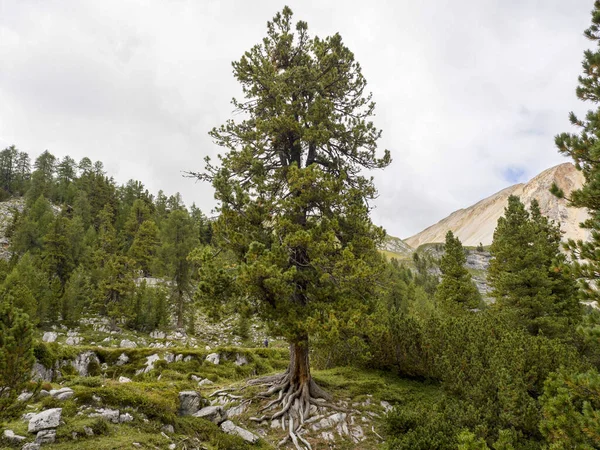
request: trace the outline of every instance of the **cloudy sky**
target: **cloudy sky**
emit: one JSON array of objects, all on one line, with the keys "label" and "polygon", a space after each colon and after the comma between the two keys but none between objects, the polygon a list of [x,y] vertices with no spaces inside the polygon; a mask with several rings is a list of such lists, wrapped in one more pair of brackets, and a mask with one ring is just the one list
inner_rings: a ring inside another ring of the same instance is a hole
[{"label": "cloudy sky", "polygon": [[181,177],[181,171],[203,169],[203,156],[219,153],[206,132],[232,116],[231,98],[240,94],[229,64],[265,36],[266,22],[287,3],[298,18],[307,21],[312,33],[323,36],[339,32],[360,63],[377,103],[376,123],[384,132],[380,147],[391,150],[394,162],[387,170],[373,173],[380,193],[372,218],[392,235],[408,237],[458,209],[467,206],[515,182],[525,181],[544,169],[565,161],[554,149],[553,135],[569,129],[567,112],[586,110],[574,95],[584,49],[591,45],[581,34],[588,24],[593,0],[417,0],[321,1],[135,1],[127,0],[103,1],[0,0],[0,149],[13,144],[34,157],[46,149],[59,156],[99,158],[119,183],[135,177],[152,191],[181,192],[187,204],[194,202],[207,212],[214,206],[212,188]]}]

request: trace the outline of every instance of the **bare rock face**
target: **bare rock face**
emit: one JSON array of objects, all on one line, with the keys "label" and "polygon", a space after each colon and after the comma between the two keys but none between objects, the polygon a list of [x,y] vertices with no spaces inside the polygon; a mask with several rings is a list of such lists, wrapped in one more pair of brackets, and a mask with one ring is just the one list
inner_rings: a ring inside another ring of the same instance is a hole
[{"label": "bare rock face", "polygon": [[80,376],[88,376],[88,368],[90,363],[94,362],[99,364],[100,362],[97,356],[94,352],[90,351],[86,351],[77,356],[77,358],[71,363]]},{"label": "bare rock face", "polygon": [[565,240],[569,238],[587,240],[589,231],[579,228],[579,223],[587,219],[589,215],[585,209],[567,207],[567,201],[553,196],[549,190],[554,182],[563,190],[567,197],[574,190],[580,188],[584,182],[583,174],[570,163],[565,163],[546,170],[538,175],[528,182],[511,186],[467,208],[458,210],[436,224],[405,240],[411,247],[416,248],[423,244],[432,243],[441,243],[445,241],[445,234],[450,230],[458,237],[465,246],[491,245],[498,218],[504,215],[504,211],[510,195],[517,195],[528,208],[533,198],[538,200],[542,214],[559,223]]}]

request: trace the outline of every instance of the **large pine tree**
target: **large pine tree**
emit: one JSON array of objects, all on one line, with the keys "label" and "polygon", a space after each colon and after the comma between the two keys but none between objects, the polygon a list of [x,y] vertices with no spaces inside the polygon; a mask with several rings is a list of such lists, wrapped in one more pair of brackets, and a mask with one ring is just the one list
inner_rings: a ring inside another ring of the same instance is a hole
[{"label": "large pine tree", "polygon": [[493,257],[488,272],[488,279],[493,289],[492,296],[496,298],[498,308],[514,315],[513,319],[534,334],[556,335],[562,333],[570,323],[578,319],[580,314],[580,308],[576,295],[575,280],[566,268],[565,258],[560,252],[560,244],[561,234],[559,228],[542,215],[537,201],[533,199],[529,212],[517,196],[510,196],[505,211],[505,215],[499,219],[490,250]]},{"label": "large pine tree", "polygon": [[359,65],[338,34],[323,39],[309,36],[307,23],[300,21],[293,27],[291,10],[286,6],[267,26],[267,36],[233,64],[234,77],[241,83],[245,99],[232,101],[244,119],[238,122],[232,120],[210,132],[216,143],[227,150],[219,167],[208,165],[208,172],[200,177],[213,181],[221,215],[215,225],[216,243],[235,252],[239,257],[238,280],[257,305],[260,314],[276,332],[286,337],[290,344],[290,362],[286,373],[270,380],[273,385],[268,394],[281,393],[281,410],[267,418],[308,416],[310,403],[317,397],[328,397],[311,378],[309,360],[310,333],[331,325],[331,318],[343,322],[345,314],[356,312],[368,299],[373,288],[378,259],[376,244],[383,236],[383,231],[372,224],[369,217],[369,201],[377,194],[371,179],[363,176],[365,169],[385,168],[391,160],[388,151],[380,159],[376,154],[376,143],[382,133],[371,122],[374,106]]}]

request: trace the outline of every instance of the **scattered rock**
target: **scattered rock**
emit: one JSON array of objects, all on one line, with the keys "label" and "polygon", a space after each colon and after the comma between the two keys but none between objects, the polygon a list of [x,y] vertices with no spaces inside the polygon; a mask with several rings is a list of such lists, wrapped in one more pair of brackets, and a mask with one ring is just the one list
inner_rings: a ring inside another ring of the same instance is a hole
[{"label": "scattered rock", "polygon": [[66,387],[58,390],[51,390],[49,393],[52,397],[62,401],[72,398],[74,395],[74,391],[70,388]]},{"label": "scattered rock", "polygon": [[192,360],[194,358],[190,355],[186,356],[184,359],[183,357],[183,362],[188,362]]},{"label": "scattered rock", "polygon": [[227,409],[226,416],[228,418],[232,418],[240,415],[244,413],[247,409],[247,403],[241,403],[240,405],[233,407],[228,410]]},{"label": "scattered rock", "polygon": [[45,367],[40,363],[36,362],[33,366],[32,371],[32,379],[35,381],[48,381],[48,382],[52,381],[53,375],[53,371],[50,367],[49,369]]},{"label": "scattered rock", "polygon": [[241,354],[237,353],[239,354],[236,354],[236,360],[234,364],[238,366],[242,366],[248,364],[248,361],[245,355]]},{"label": "scattered rock", "polygon": [[183,391],[179,393],[179,401],[180,405],[179,410],[179,416],[186,416],[193,415],[199,411],[203,402],[203,400],[199,393],[192,391]]},{"label": "scattered rock", "polygon": [[3,436],[5,440],[12,444],[19,444],[24,441],[26,437],[18,435],[17,435],[11,430],[7,429],[5,430],[4,431]]},{"label": "scattered rock", "polygon": [[87,426],[84,426],[84,431],[87,436],[93,436],[94,434],[94,432],[92,428]]},{"label": "scattered rock", "polygon": [[147,357],[146,366],[145,368],[140,369],[136,371],[136,375],[138,375],[142,373],[147,373],[154,369],[154,365],[159,359],[160,361],[160,357],[158,354],[154,354]]},{"label": "scattered rock", "polygon": [[168,362],[166,363],[170,363],[174,362],[175,358],[175,355],[171,353],[165,353],[164,355],[164,359]]},{"label": "scattered rock", "polygon": [[43,430],[52,428],[56,428],[60,423],[62,412],[62,408],[53,408],[41,412],[32,416],[29,422],[28,429],[29,433],[34,433]]},{"label": "scattered rock", "polygon": [[43,444],[51,444],[55,442],[56,438],[56,430],[52,429],[48,429],[46,430],[42,430],[38,432],[36,438],[35,443],[42,445]]},{"label": "scattered rock", "polygon": [[177,446],[175,445],[177,444],[171,443],[173,444],[169,444],[168,449],[171,450],[175,450]]},{"label": "scattered rock", "polygon": [[333,432],[329,431],[325,431],[321,433],[321,438],[326,441],[334,441],[335,439]]},{"label": "scattered rock", "polygon": [[117,424],[119,423],[120,411],[107,408],[96,409],[96,412],[89,415],[89,417],[101,417],[106,420],[111,422]]},{"label": "scattered rock", "polygon": [[40,444],[36,443],[26,443],[22,448],[22,450],[40,450],[41,447]]},{"label": "scattered rock", "polygon": [[124,353],[122,353],[117,360],[116,363],[117,366],[121,366],[129,362],[129,357]]},{"label": "scattered rock", "polygon": [[226,419],[226,415],[224,410],[222,406],[208,406],[193,414],[194,417],[198,417],[207,419],[216,424],[221,424]]},{"label": "scattered rock", "polygon": [[42,341],[45,342],[50,343],[55,342],[58,336],[59,335],[55,332],[46,332],[43,334]]},{"label": "scattered rock", "polygon": [[198,382],[198,386],[201,386],[215,384],[212,381],[206,378],[207,379],[202,379],[202,380]]},{"label": "scattered rock", "polygon": [[179,362],[183,360],[183,355],[181,354],[177,354],[175,358],[175,362]]},{"label": "scattered rock", "polygon": [[217,353],[212,353],[206,356],[206,361],[207,361],[213,364],[218,365],[220,362],[220,355]]},{"label": "scattered rock", "polygon": [[95,353],[91,351],[87,351],[78,355],[75,360],[71,362],[72,365],[78,373],[79,375],[84,377],[89,375],[89,365],[93,362],[100,365],[100,361]]},{"label": "scattered rock", "polygon": [[38,394],[38,397],[41,398],[47,397],[50,396],[50,392],[46,390],[42,389]]},{"label": "scattered rock", "polygon": [[154,339],[165,339],[166,337],[166,333],[161,331],[156,330],[150,333],[150,337]]},{"label": "scattered rock", "polygon": [[254,443],[258,442],[259,438],[258,436],[245,429],[235,425],[232,421],[228,420],[221,424],[221,429],[226,433],[232,435],[236,435],[240,437],[247,442]]},{"label": "scattered rock", "polygon": [[21,418],[24,422],[29,422],[33,416],[35,416],[36,413],[31,412],[29,413],[23,414]]},{"label": "scattered rock", "polygon": [[123,413],[125,414],[120,414],[119,419],[119,423],[123,423],[132,422],[134,419],[132,415],[128,413]]},{"label": "scattered rock", "polygon": [[120,345],[118,345],[122,348],[137,348],[137,344],[135,342],[125,339],[120,341]]},{"label": "scattered rock", "polygon": [[132,381],[132,380],[126,377],[122,376],[120,376],[118,380],[120,384],[121,383],[128,383]]},{"label": "scattered rock", "polygon": [[173,425],[168,424],[161,427],[161,431],[165,433],[172,434],[175,432]]},{"label": "scattered rock", "polygon": [[382,408],[383,408],[386,413],[391,411],[393,408],[389,402],[385,401],[381,401],[380,404]]},{"label": "scattered rock", "polygon": [[75,346],[80,344],[83,340],[83,338],[82,337],[74,336],[70,336],[72,337],[68,337],[65,342],[66,345]]},{"label": "scattered rock", "polygon": [[192,381],[199,382],[202,380],[201,378],[195,375],[191,375],[191,377],[190,377]]},{"label": "scattered rock", "polygon": [[362,441],[366,438],[365,437],[363,430],[361,426],[357,426],[351,430],[350,434],[354,443],[357,443]]},{"label": "scattered rock", "polygon": [[32,398],[33,394],[34,393],[27,392],[23,392],[17,397],[17,401],[20,402],[26,402]]},{"label": "scattered rock", "polygon": [[323,418],[312,426],[313,431],[317,431],[323,429],[330,428],[343,422],[345,423],[346,413],[339,412],[331,415],[330,417]]}]

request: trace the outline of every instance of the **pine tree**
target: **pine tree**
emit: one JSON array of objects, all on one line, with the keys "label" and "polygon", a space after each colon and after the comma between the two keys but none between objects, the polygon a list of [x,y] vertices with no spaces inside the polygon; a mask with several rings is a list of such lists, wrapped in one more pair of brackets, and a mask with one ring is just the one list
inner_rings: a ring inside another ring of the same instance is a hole
[{"label": "pine tree", "polygon": [[[259,311],[275,331],[286,337],[290,344],[290,361],[287,373],[269,380],[275,384],[269,393],[282,392],[281,401],[285,407],[272,417],[308,413],[308,402],[314,397],[329,396],[311,378],[309,359],[309,335],[330,325],[333,317],[341,323],[358,314],[371,296],[376,273],[382,262],[376,251],[377,242],[383,238],[383,231],[372,224],[369,217],[369,202],[376,194],[372,180],[361,175],[365,169],[383,168],[390,163],[389,153],[378,159],[375,144],[382,133],[370,121],[375,105],[365,92],[366,82],[352,52],[344,45],[339,33],[323,39],[309,36],[307,23],[299,21],[293,29],[291,8],[285,7],[267,26],[267,37],[233,64],[234,76],[241,83],[245,99],[232,103],[246,118],[240,122],[230,121],[210,133],[217,144],[227,149],[219,168],[208,164],[207,171],[201,178],[211,180],[216,191],[220,215],[214,229],[218,244],[233,251],[239,258],[239,280],[246,294],[258,302]],[[292,406],[297,397],[302,407]]]},{"label": "pine tree", "polygon": [[[600,156],[600,123],[598,119],[600,112],[600,74],[597,69],[600,62],[600,1],[596,0],[592,12],[592,24],[584,33],[587,38],[595,44],[594,48],[584,52],[583,75],[579,76],[579,85],[576,90],[576,94],[579,99],[592,103],[594,109],[589,109],[584,119],[578,118],[572,111],[569,116],[571,124],[579,129],[579,133],[563,133],[554,138],[559,152],[573,158],[577,169],[583,172],[585,182],[582,188],[571,192],[569,202],[570,206],[587,208],[591,217],[580,225],[591,231],[591,239],[584,241],[568,240],[567,247],[574,260],[575,275],[580,280],[581,294],[585,300],[600,301]],[[560,197],[566,195],[554,184],[553,192]]]},{"label": "pine tree", "polygon": [[190,253],[198,243],[193,222],[186,209],[176,209],[170,213],[163,225],[162,236],[161,260],[165,267],[164,271],[169,278],[173,280],[171,302],[175,308],[175,315],[178,329],[184,327],[186,317],[188,317],[188,304],[191,297],[191,281],[193,265],[188,258]]},{"label": "pine tree", "polygon": [[459,239],[453,235],[452,231],[448,231],[446,235],[445,248],[445,252],[440,261],[440,267],[442,274],[441,281],[437,288],[436,295],[436,299],[441,308],[449,312],[454,313],[476,308],[478,307],[481,301],[481,296],[471,279],[471,275],[465,267],[466,261],[465,251]]},{"label": "pine tree", "polygon": [[158,227],[156,225],[153,220],[145,220],[140,226],[136,234],[128,253],[131,258],[136,262],[144,277],[149,277],[156,264],[157,256],[157,252],[160,244]]},{"label": "pine tree", "polygon": [[31,373],[34,362],[32,325],[29,320],[28,316],[16,308],[5,299],[0,305],[0,417],[5,416],[14,405],[17,397],[31,378]]},{"label": "pine tree", "polygon": [[496,298],[498,308],[514,315],[514,320],[526,328],[533,334],[541,333],[552,336],[566,331],[568,325],[579,319],[580,311],[576,295],[575,281],[566,268],[566,261],[559,251],[561,234],[558,227],[542,216],[537,202],[532,200],[531,215],[517,196],[510,196],[505,211],[505,215],[499,219],[490,250],[492,257],[488,273],[488,279],[493,289],[492,296]]}]

